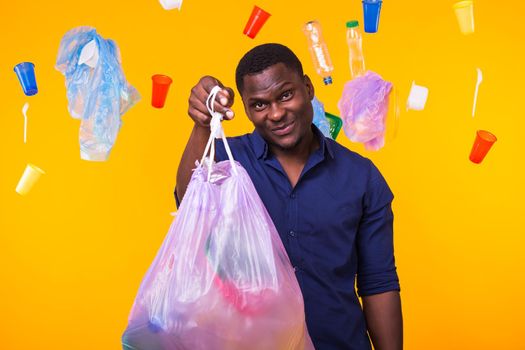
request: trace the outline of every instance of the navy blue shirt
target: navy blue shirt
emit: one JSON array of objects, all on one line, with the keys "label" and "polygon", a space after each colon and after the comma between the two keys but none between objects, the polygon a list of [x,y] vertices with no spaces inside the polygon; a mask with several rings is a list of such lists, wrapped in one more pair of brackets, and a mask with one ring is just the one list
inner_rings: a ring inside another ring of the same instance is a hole
[{"label": "navy blue shirt", "polygon": [[[383,177],[371,161],[326,138],[316,127],[312,126],[321,146],[310,155],[294,189],[276,157],[272,155],[265,140],[256,132],[228,139],[233,156],[246,170],[276,227],[293,266],[304,298],[306,319],[308,331],[317,350],[371,350],[364,316],[356,292],[361,296],[365,296],[399,289],[393,251],[393,214],[391,208],[393,195]],[[222,140],[217,140],[216,161],[226,160],[227,156]]]}]

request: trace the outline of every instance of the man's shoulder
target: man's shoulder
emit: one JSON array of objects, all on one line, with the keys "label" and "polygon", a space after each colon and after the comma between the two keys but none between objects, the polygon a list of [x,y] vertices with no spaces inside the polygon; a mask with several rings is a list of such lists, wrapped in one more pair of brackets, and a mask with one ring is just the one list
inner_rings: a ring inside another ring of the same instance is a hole
[{"label": "man's shoulder", "polygon": [[376,165],[369,159],[343,146],[332,140],[326,140],[331,143],[335,161],[337,165],[336,171],[341,169],[342,171],[351,172],[353,176],[353,180],[360,179],[366,181],[367,187],[371,192],[382,198],[384,202],[392,201],[393,195],[385,179]]},{"label": "man's shoulder", "polygon": [[345,164],[349,163],[354,167],[361,168],[364,170],[368,170],[371,164],[371,160],[353,151],[333,140],[327,138],[325,141],[329,143],[336,161],[345,163]]}]

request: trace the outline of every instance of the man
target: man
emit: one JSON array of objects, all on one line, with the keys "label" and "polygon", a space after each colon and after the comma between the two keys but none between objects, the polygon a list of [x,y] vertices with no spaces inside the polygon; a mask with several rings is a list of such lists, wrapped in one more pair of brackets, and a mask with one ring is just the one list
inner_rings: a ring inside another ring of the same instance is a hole
[{"label": "man", "polygon": [[[384,179],[372,162],[328,139],[312,124],[314,88],[308,76],[303,74],[302,65],[294,53],[285,46],[277,44],[264,44],[251,49],[240,61],[236,71],[236,82],[247,116],[256,128],[253,133],[229,139],[233,155],[248,172],[280,235],[294,268],[304,298],[306,320],[309,333],[317,350],[371,349],[369,335],[376,350],[402,349],[402,319],[398,280],[393,253],[393,216],[391,208],[392,194]],[[176,195],[178,203],[183,198],[196,160],[201,158],[210,134],[209,124],[211,119],[205,104],[206,98],[216,84],[222,87],[215,110],[225,115],[225,119],[233,118],[234,91],[208,75],[202,78],[190,93],[188,113],[195,123],[178,169]],[[223,143],[217,140],[216,161],[227,159]],[[359,302],[355,288],[357,275],[357,291],[362,298],[363,308]]]}]

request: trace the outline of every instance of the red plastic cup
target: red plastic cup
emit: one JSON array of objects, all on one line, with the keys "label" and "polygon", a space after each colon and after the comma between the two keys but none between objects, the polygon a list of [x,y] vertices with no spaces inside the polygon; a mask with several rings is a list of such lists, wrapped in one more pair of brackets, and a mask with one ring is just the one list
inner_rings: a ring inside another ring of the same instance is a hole
[{"label": "red plastic cup", "polygon": [[152,96],[152,106],[156,108],[163,108],[165,103],[169,88],[172,82],[171,78],[165,75],[156,74],[152,76],[153,85]]},{"label": "red plastic cup", "polygon": [[234,282],[222,280],[216,275],[213,280],[215,285],[220,291],[225,300],[239,312],[245,315],[255,316],[268,309],[268,302],[276,298],[274,291],[268,288],[263,289],[257,292],[254,292],[243,290],[236,286]]},{"label": "red plastic cup", "polygon": [[254,6],[252,12],[243,32],[244,34],[253,39],[257,34],[260,30],[264,24],[271,15],[257,6]]},{"label": "red plastic cup", "polygon": [[469,157],[471,161],[477,164],[481,163],[492,146],[497,140],[496,136],[487,131],[482,130],[478,130],[477,132],[475,141]]}]

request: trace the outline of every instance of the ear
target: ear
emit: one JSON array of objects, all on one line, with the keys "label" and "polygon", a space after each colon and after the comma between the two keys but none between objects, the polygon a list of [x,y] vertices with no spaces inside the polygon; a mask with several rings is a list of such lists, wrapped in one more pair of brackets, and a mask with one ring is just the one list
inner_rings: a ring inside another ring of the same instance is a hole
[{"label": "ear", "polygon": [[245,111],[245,113],[249,120],[253,123],[253,121],[252,117],[251,117],[249,112],[248,105],[246,104],[244,99],[242,95],[241,94],[241,98],[243,102],[243,106]]},{"label": "ear", "polygon": [[305,74],[303,78],[304,83],[306,87],[309,99],[312,101],[315,95],[315,90],[313,85],[309,77]]}]

